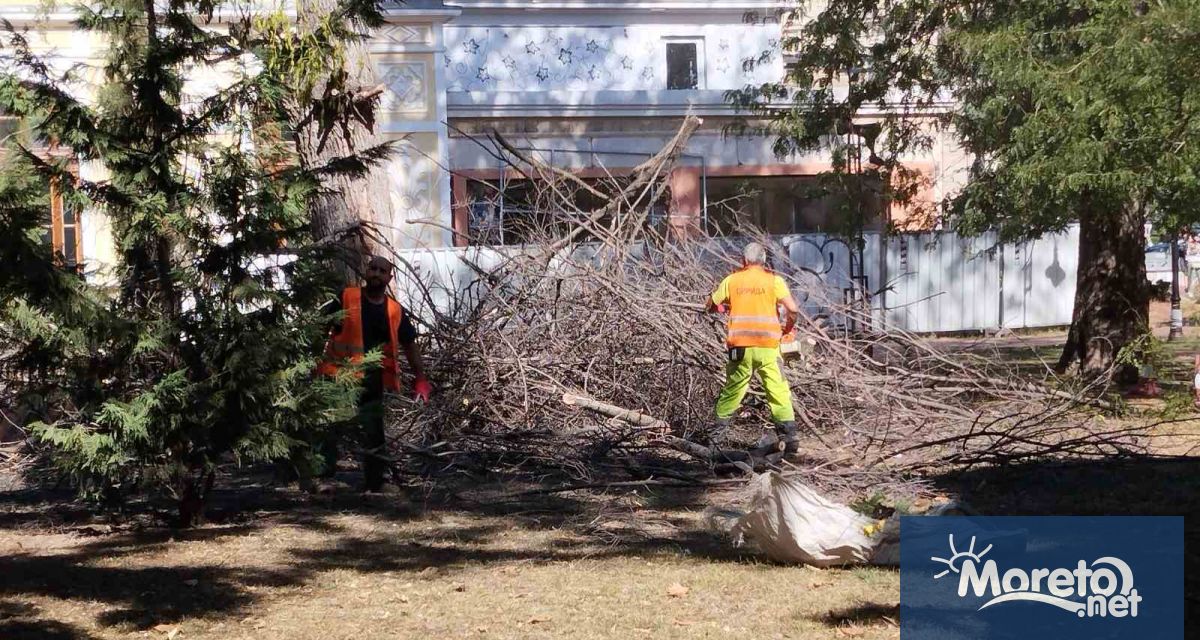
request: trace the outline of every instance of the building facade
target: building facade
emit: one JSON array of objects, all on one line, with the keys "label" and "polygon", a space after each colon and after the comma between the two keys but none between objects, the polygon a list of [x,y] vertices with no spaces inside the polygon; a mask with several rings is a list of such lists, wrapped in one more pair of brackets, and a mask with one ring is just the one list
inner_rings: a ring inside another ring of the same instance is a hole
[{"label": "building facade", "polygon": [[[384,7],[388,22],[368,43],[378,78],[385,88],[376,118],[380,132],[398,142],[398,151],[385,168],[392,184],[388,229],[397,248],[442,247],[470,243],[509,244],[523,241],[517,222],[533,214],[523,183],[502,165],[488,134],[496,130],[512,144],[548,163],[587,178],[620,174],[663,148],[688,113],[704,119],[670,178],[669,194],[654,212],[673,226],[718,230],[744,218],[777,233],[828,230],[835,222],[830,204],[809,194],[813,177],[830,168],[827,154],[777,157],[770,135],[730,135],[728,127],[739,118],[725,97],[728,91],[782,79],[786,65],[780,12],[795,2],[755,0],[408,0]],[[59,65],[98,64],[103,44],[75,30],[69,13],[46,14],[28,0],[0,0],[0,13],[19,29],[29,29],[37,50]],[[57,212],[52,221],[52,238],[91,267],[113,261],[106,220],[100,212]],[[929,179],[923,198],[933,202],[956,188],[966,163],[948,142],[908,162]],[[208,70],[194,79],[198,91],[220,81],[219,72]],[[80,166],[82,175],[96,177],[103,168]],[[94,85],[75,88],[86,95]]]},{"label": "building facade", "polygon": [[[383,11],[388,23],[377,31],[367,45],[379,82],[385,87],[377,111],[377,129],[385,138],[396,141],[396,152],[384,168],[393,187],[385,218],[377,221],[391,233],[393,245],[399,248],[436,247],[450,245],[453,236],[449,230],[451,215],[446,94],[441,59],[446,49],[442,27],[460,14],[460,10],[437,0],[406,0],[402,3],[384,4]],[[104,44],[94,34],[77,30],[69,5],[61,4],[47,13],[46,8],[28,0],[0,0],[0,16],[25,34],[33,50],[55,70],[85,69],[67,90],[86,101],[99,89],[98,71],[104,60]],[[107,266],[115,263],[115,252],[109,222],[100,210],[66,211],[56,198],[46,235],[70,262],[81,261],[87,274],[103,280]],[[185,94],[206,95],[222,85],[229,75],[220,68],[197,70],[185,87]],[[104,168],[83,163],[77,166],[81,178],[103,179]],[[0,133],[18,126],[0,114]],[[0,48],[0,70],[3,66],[5,51]],[[222,28],[219,16],[211,28]]]}]

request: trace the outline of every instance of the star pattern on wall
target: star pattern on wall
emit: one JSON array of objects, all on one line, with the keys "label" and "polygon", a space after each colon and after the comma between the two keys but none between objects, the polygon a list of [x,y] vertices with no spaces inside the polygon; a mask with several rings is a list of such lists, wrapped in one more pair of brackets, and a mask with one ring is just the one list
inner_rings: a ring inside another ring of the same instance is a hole
[{"label": "star pattern on wall", "polygon": [[[464,29],[446,51],[443,60],[450,85],[458,90],[545,90],[550,87],[577,90],[610,85],[631,89],[655,88],[660,80],[662,48],[661,40],[643,37],[636,30],[619,27],[601,27],[582,31],[538,27],[534,29],[480,28]],[[712,70],[739,83],[743,79],[751,81],[757,76],[757,59],[739,73],[742,61],[740,37],[726,31],[713,40],[715,54],[710,62]],[[766,38],[753,47],[765,49]],[[770,44],[777,47],[781,43],[776,39]],[[772,52],[778,60],[779,49]]]}]

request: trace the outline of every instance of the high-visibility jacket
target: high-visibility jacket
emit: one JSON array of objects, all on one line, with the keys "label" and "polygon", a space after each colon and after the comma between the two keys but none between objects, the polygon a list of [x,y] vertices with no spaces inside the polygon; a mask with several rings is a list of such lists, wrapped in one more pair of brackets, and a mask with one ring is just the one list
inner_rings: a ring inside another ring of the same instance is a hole
[{"label": "high-visibility jacket", "polygon": [[[342,308],[345,313],[340,330],[331,337],[326,346],[324,359],[318,368],[319,373],[330,376],[336,375],[342,364],[348,361],[356,363],[362,361],[365,352],[362,321],[362,289],[357,287],[345,288],[341,296]],[[402,320],[403,310],[400,304],[387,296],[388,341],[383,344],[381,365],[383,386],[385,390],[400,391],[397,334]]]},{"label": "high-visibility jacket", "polygon": [[756,347],[779,348],[782,330],[778,315],[778,302],[775,285],[775,274],[758,265],[751,265],[731,275],[728,282],[729,318],[727,340],[728,347]]}]

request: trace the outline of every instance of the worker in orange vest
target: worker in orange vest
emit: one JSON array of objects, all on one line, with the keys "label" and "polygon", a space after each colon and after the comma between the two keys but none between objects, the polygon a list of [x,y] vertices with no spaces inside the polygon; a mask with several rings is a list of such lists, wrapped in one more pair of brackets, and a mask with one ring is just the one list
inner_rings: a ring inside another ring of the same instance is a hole
[{"label": "worker in orange vest", "polygon": [[[715,409],[717,421],[714,436],[719,438],[727,430],[747,391],[752,377],[757,374],[763,384],[777,433],[784,444],[785,456],[797,454],[799,441],[790,388],[780,366],[780,344],[782,336],[792,331],[800,310],[782,278],[765,268],[766,250],[762,244],[751,242],[743,250],[743,268],[726,277],[707,300],[706,309],[710,312],[729,313],[727,336],[728,361],[726,367],[727,381],[717,400]],[[781,304],[786,311],[786,325],[781,327],[778,308]]]},{"label": "worker in orange vest", "polygon": [[[425,376],[421,356],[416,344],[417,332],[408,315],[400,304],[387,293],[387,287],[392,278],[393,265],[384,258],[376,256],[369,260],[365,273],[365,286],[344,288],[340,298],[328,304],[324,311],[331,316],[344,311],[341,322],[332,327],[324,358],[318,369],[320,373],[331,376],[337,373],[342,363],[362,361],[363,355],[376,349],[382,349],[382,361],[380,367],[373,367],[364,372],[359,403],[359,420],[363,429],[363,443],[367,453],[363,462],[364,492],[374,492],[383,489],[385,467],[383,458],[386,448],[383,399],[385,392],[401,391],[397,352],[403,351],[415,379],[413,390],[415,399],[427,403],[432,392],[432,387]],[[336,470],[338,434],[334,433],[324,444],[322,452],[325,460],[325,477],[331,477]]]}]

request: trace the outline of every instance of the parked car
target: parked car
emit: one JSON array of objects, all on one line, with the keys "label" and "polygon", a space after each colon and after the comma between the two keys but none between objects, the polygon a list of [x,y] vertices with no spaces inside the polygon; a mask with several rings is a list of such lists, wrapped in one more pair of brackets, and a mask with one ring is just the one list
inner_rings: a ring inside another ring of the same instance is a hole
[{"label": "parked car", "polygon": [[[1146,247],[1145,256],[1145,264],[1148,281],[1152,284],[1171,283],[1170,243],[1163,242],[1150,245]],[[1188,272],[1185,254],[1187,245],[1180,241],[1180,247],[1178,261],[1178,267],[1181,275],[1185,276]]]}]

